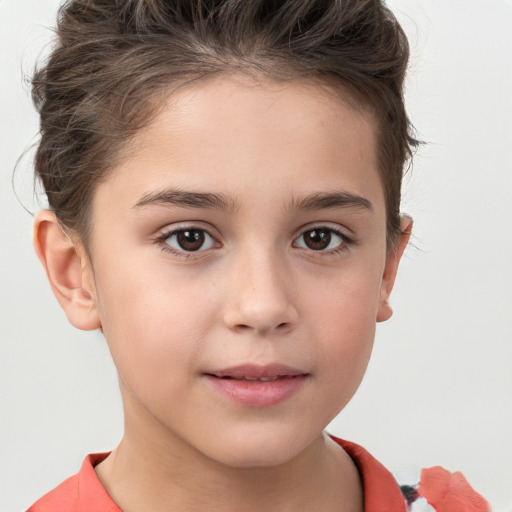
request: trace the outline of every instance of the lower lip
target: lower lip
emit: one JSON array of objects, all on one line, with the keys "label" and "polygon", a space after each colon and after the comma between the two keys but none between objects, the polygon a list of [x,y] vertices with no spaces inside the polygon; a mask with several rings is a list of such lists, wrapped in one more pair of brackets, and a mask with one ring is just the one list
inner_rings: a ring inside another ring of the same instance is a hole
[{"label": "lower lip", "polygon": [[245,406],[254,407],[270,407],[286,400],[297,393],[306,380],[307,375],[292,376],[272,381],[251,381],[227,378],[220,378],[209,375],[205,375],[207,379],[215,389],[224,395]]}]

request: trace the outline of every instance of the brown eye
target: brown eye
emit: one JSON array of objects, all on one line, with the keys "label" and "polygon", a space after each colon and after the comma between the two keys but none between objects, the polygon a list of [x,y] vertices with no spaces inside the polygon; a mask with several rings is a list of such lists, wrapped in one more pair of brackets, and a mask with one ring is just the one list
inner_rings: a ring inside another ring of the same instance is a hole
[{"label": "brown eye", "polygon": [[323,251],[337,248],[344,243],[344,239],[341,234],[338,233],[332,229],[319,227],[304,232],[295,242],[296,246],[309,249],[316,251]]},{"label": "brown eye", "polygon": [[199,250],[202,246],[204,242],[205,237],[204,232],[197,230],[185,230],[177,233],[177,242],[180,247],[181,248],[188,251],[195,251]]},{"label": "brown eye", "polygon": [[208,233],[200,229],[183,229],[181,230],[177,230],[171,233],[165,240],[167,244],[177,251],[182,252],[192,252],[209,249],[214,246],[214,240]]}]

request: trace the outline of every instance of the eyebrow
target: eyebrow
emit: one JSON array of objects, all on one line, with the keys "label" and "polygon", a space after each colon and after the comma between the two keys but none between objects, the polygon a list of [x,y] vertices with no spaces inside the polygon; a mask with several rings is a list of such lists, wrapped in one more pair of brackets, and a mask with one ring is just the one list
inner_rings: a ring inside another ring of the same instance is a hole
[{"label": "eyebrow", "polygon": [[[221,193],[214,193],[194,192],[177,189],[166,189],[145,194],[132,208],[140,208],[155,205],[174,205],[187,208],[208,209],[217,209],[231,213],[236,212],[240,206],[237,200]],[[342,191],[333,192],[319,192],[292,199],[287,206],[290,211],[307,211],[331,209],[338,208],[361,209],[373,212],[373,205],[369,200],[361,196]]]},{"label": "eyebrow", "polygon": [[320,210],[336,208],[363,209],[373,212],[373,205],[369,200],[361,196],[342,191],[335,191],[333,192],[320,192],[293,199],[289,206],[291,210]]},{"label": "eyebrow", "polygon": [[168,189],[160,191],[152,192],[144,195],[132,208],[140,208],[153,205],[165,205],[169,204],[188,208],[213,209],[220,209],[232,213],[239,209],[239,205],[237,201],[224,194],[211,193],[193,192],[176,189]]}]

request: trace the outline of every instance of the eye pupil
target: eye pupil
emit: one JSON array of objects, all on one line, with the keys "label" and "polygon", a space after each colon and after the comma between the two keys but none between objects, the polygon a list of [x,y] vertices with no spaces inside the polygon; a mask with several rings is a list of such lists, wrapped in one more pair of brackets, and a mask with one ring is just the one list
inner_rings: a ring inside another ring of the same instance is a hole
[{"label": "eye pupil", "polygon": [[314,229],[304,233],[304,241],[307,247],[313,250],[320,250],[324,249],[328,247],[331,241],[331,232],[327,230],[323,229]]},{"label": "eye pupil", "polygon": [[177,233],[177,242],[181,248],[187,251],[196,251],[200,249],[203,245],[205,241],[205,235],[203,231],[191,229],[183,230]]}]

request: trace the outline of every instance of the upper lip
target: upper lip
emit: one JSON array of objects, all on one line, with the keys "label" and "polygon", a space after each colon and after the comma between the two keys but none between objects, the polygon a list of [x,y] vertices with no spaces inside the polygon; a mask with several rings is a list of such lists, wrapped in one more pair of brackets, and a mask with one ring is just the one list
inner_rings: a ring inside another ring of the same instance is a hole
[{"label": "upper lip", "polygon": [[285,365],[277,363],[274,363],[265,365],[244,364],[222,369],[206,372],[207,375],[212,375],[219,378],[226,377],[236,378],[240,379],[245,378],[255,379],[266,378],[273,378],[283,376],[293,376],[306,375],[307,372]]}]

